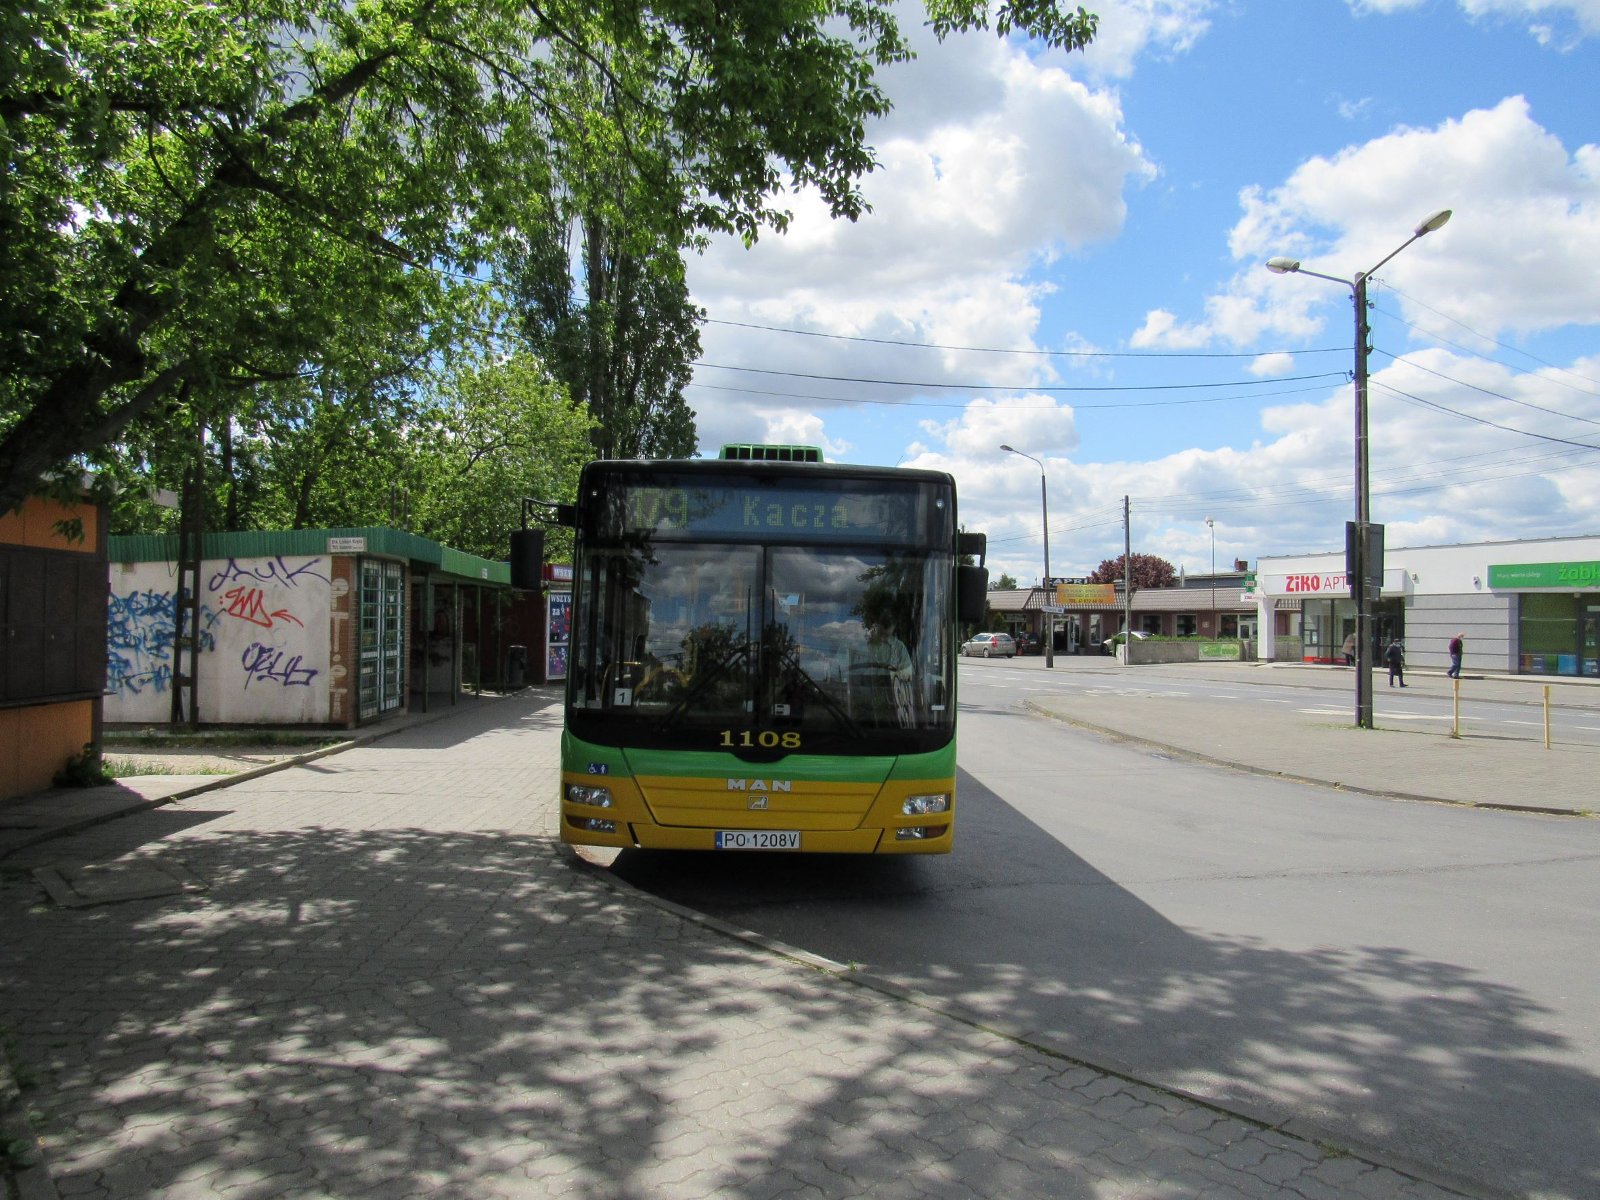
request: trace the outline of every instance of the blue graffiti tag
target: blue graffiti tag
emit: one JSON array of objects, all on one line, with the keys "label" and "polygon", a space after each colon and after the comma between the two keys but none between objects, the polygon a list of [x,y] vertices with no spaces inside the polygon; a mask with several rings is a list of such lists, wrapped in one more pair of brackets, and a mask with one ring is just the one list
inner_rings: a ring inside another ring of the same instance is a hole
[{"label": "blue graffiti tag", "polygon": [[275,681],[286,687],[293,686],[309,686],[318,672],[316,668],[301,667],[302,655],[288,656],[287,652],[255,641],[241,655],[241,662],[245,672],[245,690],[255,680],[262,679]]},{"label": "blue graffiti tag", "polygon": [[270,584],[275,582],[291,588],[300,586],[300,579],[303,575],[331,586],[331,577],[313,569],[321,564],[321,558],[311,558],[299,566],[291,568],[280,554],[251,566],[242,566],[234,558],[229,558],[226,565],[211,576],[208,582],[208,591],[215,592],[239,579]]},{"label": "blue graffiti tag", "polygon": [[142,694],[146,687],[153,687],[159,695],[170,687],[173,673],[170,666],[164,665],[151,667],[115,652],[108,652],[106,694],[111,695],[125,691],[135,695]]},{"label": "blue graffiti tag", "polygon": [[125,595],[110,594],[108,601],[107,650],[107,691],[113,693],[124,691],[139,695],[147,686],[163,693],[171,683],[176,607],[172,593],[135,591]]}]

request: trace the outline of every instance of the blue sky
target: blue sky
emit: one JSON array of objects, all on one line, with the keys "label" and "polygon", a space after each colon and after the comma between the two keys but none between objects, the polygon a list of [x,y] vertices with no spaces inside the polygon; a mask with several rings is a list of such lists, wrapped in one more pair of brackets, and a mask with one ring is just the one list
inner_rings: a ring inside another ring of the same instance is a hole
[{"label": "blue sky", "polygon": [[1080,575],[1122,552],[1122,497],[1130,497],[1133,548],[1203,572],[1233,558],[1337,548],[1353,510],[1353,310],[1346,286],[1264,270],[1276,254],[1345,280],[1376,265],[1436,209],[1452,209],[1451,222],[1407,247],[1372,280],[1371,478],[1373,519],[1387,524],[1390,546],[1600,533],[1600,0],[1121,0],[1098,4],[1102,33],[1088,53],[1069,56],[975,34],[939,44],[919,31],[917,59],[882,76],[897,110],[871,131],[881,165],[863,184],[875,211],[855,224],[829,221],[811,195],[791,195],[792,230],[751,248],[720,241],[690,265],[691,290],[709,319],[690,397],[706,454],[726,440],[818,443],[834,461],[927,466],[957,477],[964,525],[990,534],[990,568],[1031,584],[1043,571],[1039,466],[997,448],[1006,442],[1042,461],[1049,490],[1051,572]]}]

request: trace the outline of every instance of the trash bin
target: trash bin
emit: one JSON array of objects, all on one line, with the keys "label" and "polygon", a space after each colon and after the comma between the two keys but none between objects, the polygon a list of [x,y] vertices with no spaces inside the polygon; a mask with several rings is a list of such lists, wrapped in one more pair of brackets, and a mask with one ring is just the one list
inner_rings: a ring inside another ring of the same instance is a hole
[{"label": "trash bin", "polygon": [[513,688],[521,688],[526,682],[528,663],[528,651],[525,645],[513,644],[508,647],[508,664],[507,675],[508,685]]}]

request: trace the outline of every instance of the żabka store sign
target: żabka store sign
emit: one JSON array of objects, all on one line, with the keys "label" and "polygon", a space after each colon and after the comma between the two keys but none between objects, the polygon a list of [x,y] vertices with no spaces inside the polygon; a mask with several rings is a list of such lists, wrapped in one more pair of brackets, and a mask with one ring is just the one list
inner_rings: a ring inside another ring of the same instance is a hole
[{"label": "\u017cabka store sign", "polygon": [[1310,573],[1279,575],[1267,575],[1262,578],[1262,589],[1268,596],[1325,596],[1331,598],[1350,595],[1349,578],[1345,572],[1332,573]]}]

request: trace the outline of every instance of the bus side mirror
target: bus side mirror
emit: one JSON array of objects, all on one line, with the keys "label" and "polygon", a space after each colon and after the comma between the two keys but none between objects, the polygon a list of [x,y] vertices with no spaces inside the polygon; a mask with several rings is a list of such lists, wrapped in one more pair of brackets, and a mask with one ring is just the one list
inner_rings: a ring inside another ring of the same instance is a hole
[{"label": "bus side mirror", "polygon": [[984,565],[986,556],[986,534],[974,532],[959,531],[957,535],[957,556],[976,558],[979,565]]},{"label": "bus side mirror", "polygon": [[962,565],[957,568],[957,617],[959,622],[965,625],[982,623],[985,618],[988,605],[988,572],[986,568]]},{"label": "bus side mirror", "polygon": [[516,589],[538,591],[543,585],[543,569],[545,534],[544,529],[519,529],[511,532],[510,559],[511,586]]}]

